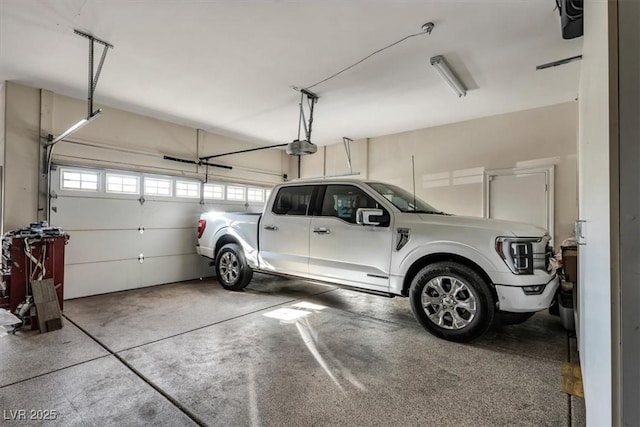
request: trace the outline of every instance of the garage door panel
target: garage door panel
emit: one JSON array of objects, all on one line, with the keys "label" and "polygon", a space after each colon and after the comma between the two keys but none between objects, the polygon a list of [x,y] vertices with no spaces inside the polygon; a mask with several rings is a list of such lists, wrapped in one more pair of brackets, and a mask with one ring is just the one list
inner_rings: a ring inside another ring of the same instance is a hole
[{"label": "garage door panel", "polygon": [[140,287],[142,270],[141,265],[138,260],[125,260],[121,261],[68,265],[65,266],[65,277],[64,298],[67,299],[138,288]]},{"label": "garage door panel", "polygon": [[89,263],[103,261],[110,261],[128,259],[137,259],[140,253],[139,249],[141,245],[141,236],[138,230],[93,230],[89,231],[69,231],[70,238],[65,251],[66,264]]},{"label": "garage door panel", "polygon": [[142,277],[142,286],[148,286],[156,284],[168,283],[199,278],[206,276],[210,276],[212,272],[208,266],[208,262],[197,254],[189,254],[191,255],[173,256],[167,256],[152,258],[145,258],[144,262],[142,265],[143,272]]},{"label": "garage door panel", "polygon": [[[60,191],[60,181],[57,168],[53,174],[53,188],[58,197],[52,200],[51,223],[64,229],[71,236],[66,251],[65,297],[72,298],[118,291],[209,276],[214,273],[206,260],[196,254],[198,220],[204,208],[197,199],[145,195],[142,204],[140,195],[114,192],[128,190],[113,179],[110,193],[105,192],[109,171],[69,166],[64,166],[70,173],[66,179],[67,187]],[[138,177],[141,184],[150,175],[124,171],[113,173]],[[82,181],[96,187],[95,175],[98,179],[97,190],[85,191],[77,189]],[[142,264],[138,258],[141,253],[144,257]],[[163,180],[169,177],[157,176]]]},{"label": "garage door panel", "polygon": [[195,228],[201,213],[201,207],[198,202],[177,202],[155,201],[146,201],[143,206],[142,213],[144,220],[144,224],[145,228],[156,228],[191,227]]},{"label": "garage door panel", "polygon": [[197,243],[197,233],[195,228],[182,229],[155,229],[151,230],[145,229],[144,236],[142,243],[142,251],[145,257],[174,255],[193,254]]},{"label": "garage door panel", "polygon": [[59,196],[52,204],[57,210],[51,213],[51,223],[61,227],[67,231],[77,230],[102,229],[100,230],[113,229],[138,228],[141,224],[142,214],[139,202],[135,200],[90,197],[88,198]]}]

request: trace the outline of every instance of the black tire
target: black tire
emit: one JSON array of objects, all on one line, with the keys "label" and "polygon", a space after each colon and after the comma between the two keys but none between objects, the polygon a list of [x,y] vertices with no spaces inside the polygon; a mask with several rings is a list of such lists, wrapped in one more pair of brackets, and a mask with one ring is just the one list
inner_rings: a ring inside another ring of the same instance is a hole
[{"label": "black tire", "polygon": [[224,289],[235,291],[240,291],[248,285],[252,278],[253,274],[253,270],[249,267],[241,247],[234,243],[228,243],[221,248],[218,252],[215,261],[215,269],[218,280]]},{"label": "black tire", "polygon": [[[410,301],[413,314],[422,327],[432,334],[443,339],[456,342],[468,342],[484,334],[491,325],[495,314],[495,302],[488,284],[476,271],[464,265],[453,262],[437,262],[421,269],[413,278],[410,289]],[[423,295],[426,300],[423,304]],[[439,285],[440,291],[436,289]],[[437,318],[440,324],[436,323]]]},{"label": "black tire", "polygon": [[496,320],[502,324],[507,325],[513,325],[520,324],[524,322],[533,316],[536,312],[526,312],[522,313],[510,312],[499,311],[496,316]]}]

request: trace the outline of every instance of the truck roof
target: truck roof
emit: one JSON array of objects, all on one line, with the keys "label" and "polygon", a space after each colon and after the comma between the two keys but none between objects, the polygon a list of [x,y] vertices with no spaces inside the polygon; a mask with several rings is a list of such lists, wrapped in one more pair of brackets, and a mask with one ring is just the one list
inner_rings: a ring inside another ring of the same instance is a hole
[{"label": "truck roof", "polygon": [[279,184],[277,185],[296,184],[321,184],[329,182],[357,183],[366,183],[377,182],[373,181],[348,177],[319,177],[317,178],[301,178],[293,179]]}]

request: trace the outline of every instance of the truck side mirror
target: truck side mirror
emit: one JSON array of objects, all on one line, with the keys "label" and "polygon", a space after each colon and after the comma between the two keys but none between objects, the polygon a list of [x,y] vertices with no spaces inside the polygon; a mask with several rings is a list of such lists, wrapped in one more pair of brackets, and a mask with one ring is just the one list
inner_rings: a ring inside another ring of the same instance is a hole
[{"label": "truck side mirror", "polygon": [[369,225],[376,226],[380,225],[383,218],[384,213],[382,209],[364,208],[358,208],[356,212],[356,223],[360,225]]}]

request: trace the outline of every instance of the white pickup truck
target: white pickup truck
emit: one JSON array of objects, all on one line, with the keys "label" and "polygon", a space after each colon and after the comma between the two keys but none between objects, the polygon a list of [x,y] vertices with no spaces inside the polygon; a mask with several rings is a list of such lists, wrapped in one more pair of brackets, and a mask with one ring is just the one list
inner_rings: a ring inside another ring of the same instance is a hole
[{"label": "white pickup truck", "polygon": [[213,260],[218,279],[225,289],[240,291],[250,282],[254,271],[300,277],[384,295],[409,297],[413,315],[425,329],[436,336],[452,341],[465,342],[480,336],[489,328],[496,314],[513,323],[524,321],[536,312],[548,308],[554,298],[559,282],[549,263],[552,253],[549,235],[542,228],[520,223],[450,215],[439,211],[406,191],[390,184],[352,180],[315,180],[288,182],[275,187],[261,214],[209,212],[202,214],[198,228],[198,253]]}]

